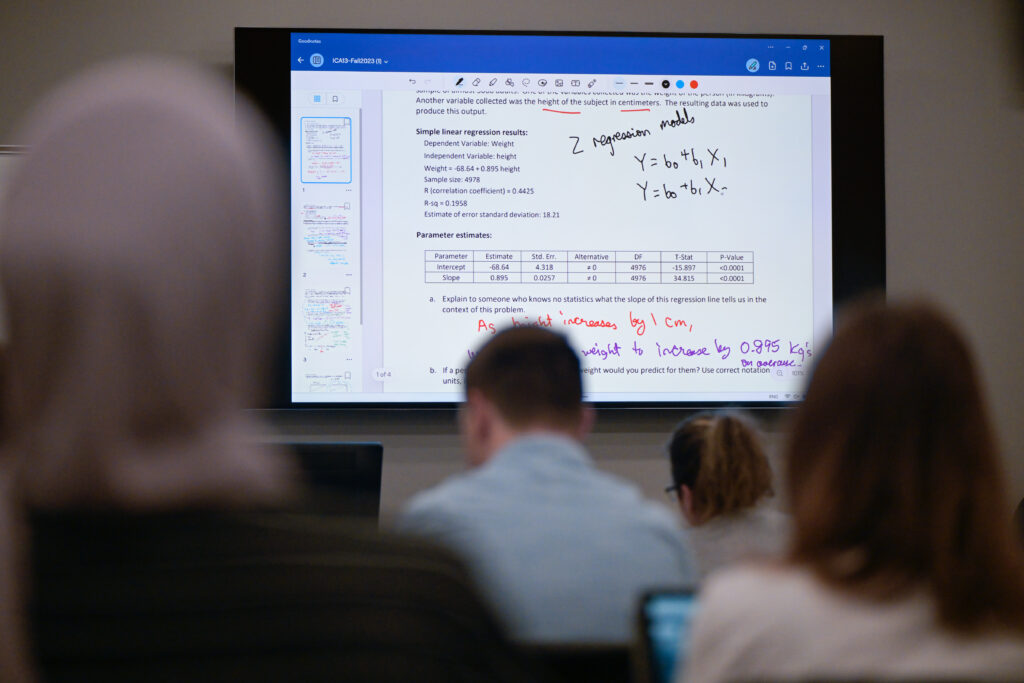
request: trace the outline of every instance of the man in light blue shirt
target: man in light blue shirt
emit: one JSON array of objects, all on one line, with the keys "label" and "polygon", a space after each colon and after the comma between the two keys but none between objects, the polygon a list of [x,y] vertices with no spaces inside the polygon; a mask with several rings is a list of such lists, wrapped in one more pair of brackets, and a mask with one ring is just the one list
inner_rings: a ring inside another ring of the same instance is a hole
[{"label": "man in light blue shirt", "polygon": [[594,422],[593,409],[583,405],[579,358],[561,335],[538,328],[514,328],[495,335],[470,362],[465,375],[466,400],[459,418],[470,470],[412,498],[399,520],[401,529],[433,537],[464,556],[484,590],[517,639],[533,642],[625,643],[631,639],[638,598],[645,590],[690,585],[696,578],[695,566],[683,532],[670,512],[644,499],[635,486],[596,469],[581,443]]}]

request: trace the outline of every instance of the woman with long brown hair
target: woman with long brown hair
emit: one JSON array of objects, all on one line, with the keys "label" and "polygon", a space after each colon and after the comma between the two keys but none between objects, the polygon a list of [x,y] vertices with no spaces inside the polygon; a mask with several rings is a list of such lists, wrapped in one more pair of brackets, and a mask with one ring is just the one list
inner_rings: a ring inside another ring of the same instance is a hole
[{"label": "woman with long brown hair", "polygon": [[749,678],[866,677],[1019,678],[1024,672],[1024,564],[1012,536],[1002,471],[973,361],[963,337],[943,314],[927,304],[860,307],[840,329],[816,368],[805,401],[795,416],[787,452],[786,472],[794,529],[787,559],[780,564],[735,569],[708,583],[695,631],[686,678],[694,681]]}]

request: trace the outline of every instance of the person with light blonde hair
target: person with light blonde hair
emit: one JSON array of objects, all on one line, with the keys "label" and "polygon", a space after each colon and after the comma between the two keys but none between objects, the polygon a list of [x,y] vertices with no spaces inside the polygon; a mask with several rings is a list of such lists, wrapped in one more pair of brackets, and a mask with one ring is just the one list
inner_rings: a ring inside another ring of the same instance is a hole
[{"label": "person with light blonde hair", "polygon": [[279,145],[253,108],[218,78],[190,64],[139,57],[94,67],[59,88],[33,112],[22,138],[32,149],[13,175],[0,221],[0,278],[8,303],[9,343],[0,363],[0,681],[89,681],[506,680],[518,665],[458,559],[438,548],[318,516],[303,505],[298,465],[269,438],[252,408],[259,406],[283,283],[284,165],[273,153]]},{"label": "person with light blonde hair", "polygon": [[674,483],[665,490],[676,495],[682,515],[690,526],[690,536],[702,577],[719,568],[745,558],[775,554],[782,550],[787,526],[785,515],[766,504],[774,494],[772,472],[757,430],[748,419],[731,412],[697,413],[681,423],[674,432],[667,447]]}]

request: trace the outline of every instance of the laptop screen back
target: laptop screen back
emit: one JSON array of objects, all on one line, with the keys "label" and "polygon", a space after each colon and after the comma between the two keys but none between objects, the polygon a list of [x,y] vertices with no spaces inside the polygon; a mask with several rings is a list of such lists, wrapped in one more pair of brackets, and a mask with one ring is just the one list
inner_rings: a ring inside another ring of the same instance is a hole
[{"label": "laptop screen back", "polygon": [[658,683],[672,683],[678,668],[685,664],[687,658],[693,621],[697,608],[697,597],[693,590],[652,591],[643,597],[640,616],[642,644],[650,681]]},{"label": "laptop screen back", "polygon": [[379,515],[381,487],[383,446],[379,443],[327,442],[296,442],[288,445],[296,456],[307,487],[307,502],[320,512],[377,520]]}]

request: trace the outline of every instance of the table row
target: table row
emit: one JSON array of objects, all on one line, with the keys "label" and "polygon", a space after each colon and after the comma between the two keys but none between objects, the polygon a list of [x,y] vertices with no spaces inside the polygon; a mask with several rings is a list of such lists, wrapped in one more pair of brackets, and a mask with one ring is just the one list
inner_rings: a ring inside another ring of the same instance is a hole
[{"label": "table row", "polygon": [[563,251],[541,250],[466,250],[462,251],[424,250],[425,261],[443,263],[488,262],[525,263],[535,263],[552,262],[605,264],[624,263],[752,263],[754,258],[753,251]]},{"label": "table row", "polygon": [[640,263],[618,262],[606,263],[556,262],[536,263],[474,261],[461,263],[429,262],[425,263],[425,273],[521,273],[525,274],[546,273],[632,274],[655,273],[669,274],[722,273],[754,273],[754,264],[750,262],[744,263]]},{"label": "table row", "polygon": [[545,273],[521,272],[496,273],[492,272],[429,272],[425,274],[425,283],[527,283],[536,284],[555,283],[658,284],[752,284],[754,280],[754,273],[664,273],[568,272]]}]

